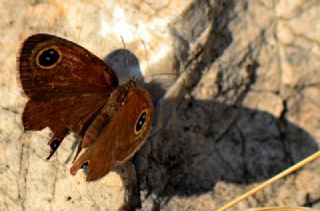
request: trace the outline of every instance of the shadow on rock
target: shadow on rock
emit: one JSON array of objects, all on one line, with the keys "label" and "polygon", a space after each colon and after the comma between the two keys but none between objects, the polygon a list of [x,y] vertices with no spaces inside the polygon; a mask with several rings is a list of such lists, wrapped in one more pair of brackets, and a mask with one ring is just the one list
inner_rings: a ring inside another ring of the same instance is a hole
[{"label": "shadow on rock", "polygon": [[176,195],[187,196],[196,195],[214,190],[214,186],[218,180],[244,184],[261,181],[271,177],[318,150],[317,142],[303,129],[283,118],[277,118],[267,112],[236,106],[230,106],[208,101],[191,100],[182,104],[177,114],[178,118],[170,129],[165,129],[159,137],[148,158],[149,168],[144,171],[145,177],[145,186],[148,190],[161,196],[169,196]]}]

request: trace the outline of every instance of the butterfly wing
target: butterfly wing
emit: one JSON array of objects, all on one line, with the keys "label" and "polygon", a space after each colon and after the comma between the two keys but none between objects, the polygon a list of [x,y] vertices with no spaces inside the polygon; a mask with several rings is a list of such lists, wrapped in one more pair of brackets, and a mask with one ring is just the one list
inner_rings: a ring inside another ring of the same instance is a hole
[{"label": "butterfly wing", "polygon": [[18,58],[20,79],[25,94],[30,98],[23,112],[23,123],[25,130],[40,130],[46,127],[50,128],[54,134],[53,138],[49,142],[52,149],[52,154],[57,148],[70,128],[81,136],[90,122],[105,103],[113,90],[118,86],[118,81],[114,72],[100,59],[82,47],[74,43],[52,35],[44,34],[37,34],[28,38],[23,44]]},{"label": "butterfly wing", "polygon": [[115,162],[121,163],[128,159],[132,157],[135,152],[140,148],[149,134],[151,129],[153,116],[153,107],[152,100],[149,94],[146,90],[140,88],[136,88],[128,93],[127,100],[124,104],[124,111],[119,113],[118,118],[123,121],[124,128],[122,131],[119,127],[119,134],[121,134],[117,140],[117,146],[115,154]]},{"label": "butterfly wing", "polygon": [[95,142],[88,146],[86,151],[82,154],[78,158],[70,169],[73,175],[84,165],[88,164],[88,170],[87,181],[95,180],[107,174],[111,170],[113,162],[114,163],[122,162],[131,157],[138,148],[143,144],[149,133],[151,128],[153,112],[153,107],[150,95],[144,89],[134,88],[129,91],[122,104],[106,126],[101,132]]},{"label": "butterfly wing", "polygon": [[44,100],[50,98],[72,95],[76,93],[91,93],[105,94],[106,90],[110,92],[118,85],[118,81],[114,72],[100,59],[84,48],[72,42],[52,35],[44,34],[37,34],[30,37],[24,42],[20,52],[19,63],[19,68],[20,78],[24,91],[29,98],[37,100]]}]

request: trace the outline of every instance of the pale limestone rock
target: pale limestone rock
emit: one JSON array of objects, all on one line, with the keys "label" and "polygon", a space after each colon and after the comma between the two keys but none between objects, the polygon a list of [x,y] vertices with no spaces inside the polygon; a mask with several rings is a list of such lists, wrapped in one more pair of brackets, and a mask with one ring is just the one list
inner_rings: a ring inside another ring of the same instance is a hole
[{"label": "pale limestone rock", "polygon": [[269,113],[278,118],[280,117],[283,110],[283,102],[280,96],[276,95],[272,93],[264,92],[265,93],[254,92],[250,92],[246,97],[243,102],[243,106],[245,106],[248,108],[257,110],[261,111],[265,111]]}]

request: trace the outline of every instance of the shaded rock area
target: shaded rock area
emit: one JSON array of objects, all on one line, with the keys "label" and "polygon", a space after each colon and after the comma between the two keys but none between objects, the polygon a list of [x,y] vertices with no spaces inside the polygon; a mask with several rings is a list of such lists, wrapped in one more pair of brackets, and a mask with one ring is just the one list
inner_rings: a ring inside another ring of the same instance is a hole
[{"label": "shaded rock area", "polygon": [[[316,0],[246,1],[213,0],[209,1],[89,1],[56,0],[44,1],[29,0],[20,2],[0,0],[0,26],[2,33],[0,40],[0,98],[0,210],[109,210],[128,209],[151,210],[215,210],[246,191],[320,149],[320,2]],[[120,80],[132,76],[137,77],[141,85],[147,88],[153,97],[156,110],[152,133],[140,150],[127,165],[115,167],[114,171],[96,182],[86,183],[84,171],[80,171],[73,177],[69,171],[80,138],[71,132],[50,161],[46,160],[49,150],[47,142],[52,134],[48,128],[41,131],[24,132],[21,117],[27,98],[23,93],[16,69],[16,59],[22,40],[35,33],[48,33],[63,37],[79,44],[103,59],[115,70]],[[229,210],[242,210],[253,207],[270,206],[307,206],[320,209],[320,161],[316,161],[237,205]]]}]

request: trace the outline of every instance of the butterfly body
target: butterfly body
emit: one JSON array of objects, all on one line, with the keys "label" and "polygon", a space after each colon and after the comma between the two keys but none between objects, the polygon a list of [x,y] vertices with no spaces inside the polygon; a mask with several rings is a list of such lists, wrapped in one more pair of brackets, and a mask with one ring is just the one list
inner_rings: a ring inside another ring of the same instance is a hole
[{"label": "butterfly body", "polygon": [[90,145],[97,137],[97,136],[104,127],[109,122],[120,106],[124,104],[124,100],[126,96],[130,90],[131,89],[136,87],[136,80],[134,79],[131,79],[127,80],[111,93],[108,99],[108,100],[99,112],[86,131],[82,140],[82,147],[86,147]]},{"label": "butterfly body", "polygon": [[[128,79],[119,85],[117,77],[110,67],[97,57],[82,47],[67,40],[49,34],[37,34],[28,38],[22,46],[18,60],[20,79],[23,89],[29,100],[24,110],[22,119],[25,130],[40,130],[48,126],[54,134],[49,143],[51,151],[48,159],[53,155],[69,131],[77,133],[82,139],[75,157],[75,161],[70,171],[74,175],[78,169],[87,165],[89,169],[87,179],[89,181],[95,180],[107,174],[111,169],[112,165],[127,160],[143,144],[150,131],[153,113],[153,107],[151,97],[145,89],[136,87],[136,79]],[[87,149],[81,154],[82,149]]]}]

